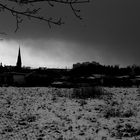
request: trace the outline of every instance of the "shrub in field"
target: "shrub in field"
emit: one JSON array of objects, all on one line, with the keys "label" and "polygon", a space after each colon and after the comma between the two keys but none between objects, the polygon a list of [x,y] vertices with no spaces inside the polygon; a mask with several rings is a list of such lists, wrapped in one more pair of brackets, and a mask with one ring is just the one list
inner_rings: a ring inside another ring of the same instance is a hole
[{"label": "shrub in field", "polygon": [[123,124],[117,124],[115,128],[112,130],[111,134],[114,138],[114,136],[118,138],[127,137],[135,137],[140,136],[140,128],[136,128],[136,127],[129,123],[125,123]]},{"label": "shrub in field", "polygon": [[80,100],[79,101],[80,106],[82,106],[82,107],[87,104],[86,100],[82,99]]},{"label": "shrub in field", "polygon": [[99,98],[103,95],[105,94],[105,93],[102,87],[79,87],[81,88],[77,88],[73,89],[72,98],[86,99],[87,98]]},{"label": "shrub in field", "polygon": [[54,88],[52,92],[51,91],[51,95],[52,95],[54,99],[58,97],[71,97],[73,91],[71,87],[71,89],[65,88]]},{"label": "shrub in field", "polygon": [[136,111],[135,106],[133,106],[129,107],[124,104],[126,103],[118,103],[115,101],[111,101],[113,102],[105,106],[104,111],[104,116],[105,118],[116,117],[124,117],[122,118],[136,116]]}]

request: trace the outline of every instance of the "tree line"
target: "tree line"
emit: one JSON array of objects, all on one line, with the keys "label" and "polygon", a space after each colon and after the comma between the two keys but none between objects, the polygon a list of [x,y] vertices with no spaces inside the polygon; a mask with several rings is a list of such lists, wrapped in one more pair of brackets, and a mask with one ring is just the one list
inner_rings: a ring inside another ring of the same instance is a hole
[{"label": "tree line", "polygon": [[75,65],[72,66],[74,66],[72,70],[73,73],[80,76],[81,75],[90,76],[92,74],[100,74],[104,75],[117,76],[122,76],[126,75],[133,76],[140,75],[140,66],[138,65],[133,65],[125,67],[121,67],[118,65],[102,65],[98,63],[88,62],[84,63],[86,62],[82,63],[76,63],[78,64],[75,68]]}]

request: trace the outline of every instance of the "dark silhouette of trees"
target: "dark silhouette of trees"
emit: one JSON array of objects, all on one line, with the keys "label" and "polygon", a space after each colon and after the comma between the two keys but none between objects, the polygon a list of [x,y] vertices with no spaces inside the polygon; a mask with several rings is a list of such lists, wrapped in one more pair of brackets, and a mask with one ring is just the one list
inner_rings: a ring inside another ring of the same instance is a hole
[{"label": "dark silhouette of trees", "polygon": [[[49,27],[51,27],[51,25],[60,25],[64,24],[63,19],[62,21],[61,17],[56,20],[52,17],[51,16],[50,18],[48,14],[47,17],[46,16],[41,14],[41,11],[43,7],[40,6],[40,4],[46,5],[52,7],[56,7],[54,6],[57,4],[62,4],[66,6],[69,6],[76,17],[77,18],[81,20],[83,18],[80,15],[80,11],[78,7],[78,6],[82,4],[83,5],[90,2],[88,1],[90,0],[1,0],[0,3],[0,12],[10,12],[13,17],[15,17],[16,23],[16,27],[15,31],[16,33],[19,28],[19,26],[22,22],[24,17],[27,17],[29,19],[35,19],[47,22]],[[55,8],[54,8],[54,12],[55,10]]]},{"label": "dark silhouette of trees", "polygon": [[86,62],[87,65],[85,65],[85,61],[84,63],[78,63],[77,68],[75,63],[74,66],[72,70],[73,73],[78,76],[90,76],[92,74],[102,74],[110,76],[122,76],[126,75],[133,76],[140,75],[140,66],[135,65],[124,67],[120,68],[122,67],[119,67],[119,65],[106,65],[96,64],[95,62],[95,64],[91,62],[90,64],[90,62]]}]

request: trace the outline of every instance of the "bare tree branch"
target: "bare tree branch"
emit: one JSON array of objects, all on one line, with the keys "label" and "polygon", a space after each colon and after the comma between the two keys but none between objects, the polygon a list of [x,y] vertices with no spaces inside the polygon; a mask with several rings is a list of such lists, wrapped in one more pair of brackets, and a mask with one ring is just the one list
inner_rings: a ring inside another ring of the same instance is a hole
[{"label": "bare tree branch", "polygon": [[[23,17],[27,17],[29,19],[35,19],[47,22],[50,29],[52,24],[56,25],[60,25],[64,24],[64,23],[61,18],[55,20],[51,17],[46,18],[46,17],[38,15],[41,9],[41,7],[32,9],[31,6],[29,8],[29,4],[36,4],[37,6],[37,3],[46,2],[52,7],[54,6],[54,3],[58,3],[63,4],[70,6],[70,7],[74,14],[77,18],[82,19],[82,17],[80,15],[80,10],[76,8],[75,9],[75,5],[80,4],[84,4],[89,2],[89,0],[0,0],[0,12],[4,11],[8,11],[15,17],[16,21],[16,27],[15,31],[16,33],[19,28],[19,25],[22,23],[23,19]],[[13,2],[16,6],[12,6],[14,7],[8,5],[9,2]],[[23,8],[19,8],[19,6],[24,6],[24,11]]]},{"label": "bare tree branch", "polygon": [[18,3],[17,2],[24,4],[34,3],[43,2],[54,2],[58,3],[71,4],[80,4],[87,3],[91,0],[8,0],[10,1]]}]

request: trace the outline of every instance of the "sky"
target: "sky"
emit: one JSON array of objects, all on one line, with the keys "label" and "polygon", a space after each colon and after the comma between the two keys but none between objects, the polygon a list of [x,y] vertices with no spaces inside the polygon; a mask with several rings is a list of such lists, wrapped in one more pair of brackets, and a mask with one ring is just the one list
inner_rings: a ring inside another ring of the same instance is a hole
[{"label": "sky", "polygon": [[11,16],[11,14],[7,12],[0,12],[0,31],[8,33],[6,36],[2,35],[0,37],[5,40],[0,41],[0,60],[3,64],[8,65],[14,65],[16,64],[18,49],[20,44],[22,61],[23,66],[40,67],[71,68],[73,64],[78,62],[95,61],[101,64],[106,65],[115,65],[126,66],[135,64],[140,65],[140,0],[90,0],[90,3],[82,5],[76,6],[82,10],[80,14],[83,18],[82,21],[76,18],[71,10],[69,6],[64,5],[60,4],[55,4],[53,8],[48,7],[47,3],[39,4],[42,8],[42,14],[46,16],[51,16],[55,18],[61,17],[66,24],[59,26],[53,26],[49,28],[47,23],[36,20],[29,20],[24,18],[23,22],[20,26],[20,29],[16,33],[14,32],[16,25],[15,18]]}]

